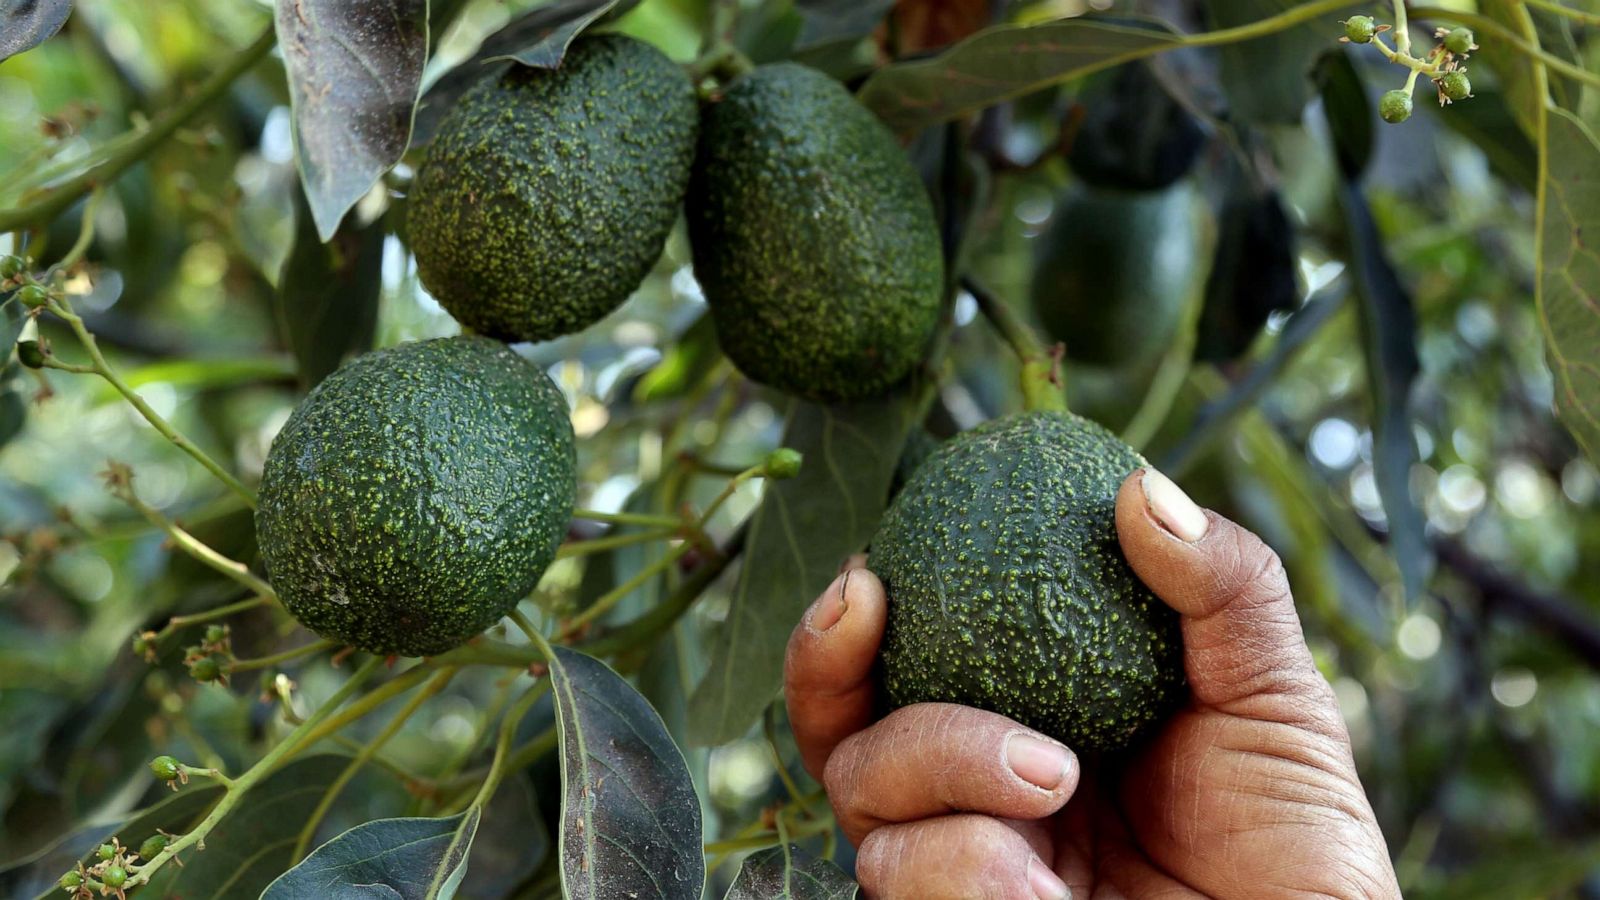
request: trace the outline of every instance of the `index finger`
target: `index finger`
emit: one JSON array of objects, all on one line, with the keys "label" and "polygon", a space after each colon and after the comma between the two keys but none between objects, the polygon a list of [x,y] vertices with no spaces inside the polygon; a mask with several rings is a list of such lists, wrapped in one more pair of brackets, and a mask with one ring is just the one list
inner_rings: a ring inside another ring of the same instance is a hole
[{"label": "index finger", "polygon": [[842,573],[808,609],[790,637],[785,660],[785,696],[791,726],[806,770],[820,782],[828,759],[840,741],[871,724],[875,697],[873,668],[886,623],[886,600],[883,584],[866,568],[851,568]]}]

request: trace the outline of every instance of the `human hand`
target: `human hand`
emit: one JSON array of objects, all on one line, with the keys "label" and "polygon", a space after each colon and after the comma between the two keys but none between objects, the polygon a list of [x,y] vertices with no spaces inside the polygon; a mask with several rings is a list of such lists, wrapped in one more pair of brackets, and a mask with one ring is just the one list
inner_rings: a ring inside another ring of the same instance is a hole
[{"label": "human hand", "polygon": [[887,617],[883,585],[858,559],[818,598],[795,629],[788,647],[785,685],[789,714],[805,767],[824,784],[843,831],[858,846],[857,875],[868,896],[880,900],[961,898],[1106,900],[1202,896],[1232,900],[1293,897],[1399,898],[1383,836],[1357,778],[1346,730],[1330,688],[1312,663],[1279,558],[1249,531],[1196,505],[1162,474],[1143,468],[1125,479],[1115,503],[1120,546],[1137,576],[1181,616],[1190,697],[1150,742],[1115,768],[1083,771],[1071,750],[1003,716],[953,704],[912,704],[873,723],[877,689],[872,672]]}]

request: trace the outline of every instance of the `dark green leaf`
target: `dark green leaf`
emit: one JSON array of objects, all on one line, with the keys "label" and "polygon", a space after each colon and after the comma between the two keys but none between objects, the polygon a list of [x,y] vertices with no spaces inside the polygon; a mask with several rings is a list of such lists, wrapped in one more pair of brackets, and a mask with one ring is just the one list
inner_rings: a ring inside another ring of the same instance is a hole
[{"label": "dark green leaf", "polygon": [[824,44],[859,40],[872,32],[894,4],[894,0],[796,0],[795,9],[800,13],[802,24],[797,47],[808,48]]},{"label": "dark green leaf", "polygon": [[577,651],[557,646],[549,663],[559,726],[563,796],[559,848],[564,895],[575,900],[626,897],[644,900],[699,900],[705,879],[701,811],[684,758],[670,738],[659,715],[636,690],[602,662]]},{"label": "dark green leaf", "polygon": [[1485,155],[1492,169],[1515,184],[1531,192],[1537,188],[1537,154],[1532,143],[1519,126],[1507,103],[1507,98],[1497,86],[1475,86],[1472,102],[1454,104],[1439,111],[1439,120],[1474,143]]},{"label": "dark green leaf", "polygon": [[[1533,62],[1526,54],[1502,41],[1496,41],[1480,36],[1479,42],[1484,46],[1474,54],[1474,61],[1481,59],[1495,71],[1505,95],[1506,104],[1525,134],[1532,136],[1538,134],[1538,109],[1547,102],[1539,93]],[[1525,22],[1523,4],[1517,0],[1482,0],[1479,6],[1480,13],[1522,35]]]},{"label": "dark green leaf", "polygon": [[8,293],[0,303],[0,365],[10,359],[16,343],[21,333],[26,320],[25,312],[20,302],[13,299]]},{"label": "dark green leaf", "polygon": [[331,900],[432,900],[452,897],[465,872],[468,851],[479,824],[481,810],[475,806],[462,814],[446,818],[390,818],[364,823],[328,841],[270,884],[261,895],[261,900],[299,900],[313,897]]},{"label": "dark green leaf", "polygon": [[[1337,40],[1340,30],[1335,18],[1321,18],[1266,36],[1220,47],[1221,77],[1229,99],[1231,118],[1269,124],[1298,124],[1312,89],[1306,76],[1315,58]],[[1212,0],[1202,5],[1216,30],[1240,26],[1272,17],[1300,4],[1299,0]]]},{"label": "dark green leaf", "polygon": [[294,761],[260,782],[206,837],[204,851],[183,855],[183,866],[164,865],[145,890],[158,897],[180,897],[184,900],[231,900],[238,897],[255,897],[289,867],[291,851],[300,831],[330,785],[349,762],[347,755],[321,754]]},{"label": "dark green leaf", "polygon": [[505,897],[537,870],[550,852],[550,839],[545,822],[539,811],[531,782],[524,773],[516,773],[501,784],[486,806],[466,866],[466,876],[461,885],[461,893],[476,900]]},{"label": "dark green leaf", "polygon": [[441,118],[462,94],[480,80],[498,77],[516,59],[528,58],[541,61],[547,67],[558,65],[565,50],[577,33],[605,14],[618,15],[635,5],[636,0],[558,0],[527,12],[487,38],[473,56],[442,76],[427,90],[417,111],[413,135],[414,144],[420,145],[431,141]]},{"label": "dark green leaf", "polygon": [[1325,55],[1319,65],[1317,74],[1326,117],[1333,137],[1335,152],[1341,171],[1346,178],[1359,178],[1370,162],[1374,146],[1374,115],[1364,86],[1347,52],[1335,52]]},{"label": "dark green leaf", "polygon": [[291,91],[297,163],[319,236],[330,240],[345,214],[406,151],[427,51],[427,0],[371,0],[359,4],[335,0],[277,0],[276,29]]},{"label": "dark green leaf", "polygon": [[32,48],[54,35],[62,26],[72,10],[72,0],[0,0],[0,61]]},{"label": "dark green leaf", "polygon": [[1390,550],[1400,570],[1408,603],[1419,598],[1432,567],[1432,553],[1425,534],[1425,521],[1410,492],[1411,469],[1418,459],[1410,409],[1411,389],[1420,368],[1417,345],[1417,324],[1413,301],[1386,255],[1383,239],[1358,185],[1348,180],[1341,185],[1340,200],[1350,244],[1354,288],[1360,300],[1359,313],[1373,415],[1373,468],[1387,523]]},{"label": "dark green leaf", "polygon": [[797,845],[793,844],[752,853],[744,862],[737,877],[725,895],[724,900],[849,900],[858,896],[859,887],[833,863],[810,855]]},{"label": "dark green leaf", "polygon": [[503,57],[530,67],[553,69],[559,66],[574,38],[586,28],[614,11],[619,6],[619,0],[603,0],[588,10],[550,28],[534,41]]},{"label": "dark green leaf", "polygon": [[371,347],[379,300],[385,231],[382,218],[363,226],[345,221],[325,244],[304,199],[297,200],[297,227],[295,243],[285,263],[277,291],[277,309],[285,341],[294,353],[303,387],[312,387],[338,367],[347,354],[361,352]]},{"label": "dark green leaf", "polygon": [[1547,357],[1556,380],[1556,404],[1559,416],[1592,462],[1600,464],[1600,246],[1600,142],[1586,124],[1563,110],[1552,109],[1548,115],[1548,167],[1542,190],[1542,218],[1539,223],[1538,308],[1544,327]]},{"label": "dark green leaf", "polygon": [[692,323],[678,338],[655,366],[640,379],[634,391],[634,399],[641,403],[683,395],[702,379],[721,357],[716,340],[715,329],[710,316],[703,314]]},{"label": "dark green leaf", "polygon": [[0,388],[0,448],[8,443],[20,433],[26,421],[27,402],[20,390],[15,386]]},{"label": "dark green leaf", "polygon": [[979,32],[930,59],[893,64],[879,70],[860,88],[859,99],[895,130],[908,133],[1074,77],[1078,77],[1177,43],[1179,37],[1164,27],[1143,28],[1080,18],[1028,26],[1000,26]]},{"label": "dark green leaf", "polygon": [[784,646],[801,613],[835,576],[843,559],[867,545],[882,513],[895,466],[918,405],[908,388],[883,398],[858,404],[827,407],[796,401],[791,408],[782,443],[804,455],[804,465],[796,478],[768,484],[761,504],[751,521],[746,558],[759,561],[742,569],[725,622],[713,650],[709,670],[690,700],[690,736],[695,745],[720,744],[742,736],[777,694],[781,684]]}]

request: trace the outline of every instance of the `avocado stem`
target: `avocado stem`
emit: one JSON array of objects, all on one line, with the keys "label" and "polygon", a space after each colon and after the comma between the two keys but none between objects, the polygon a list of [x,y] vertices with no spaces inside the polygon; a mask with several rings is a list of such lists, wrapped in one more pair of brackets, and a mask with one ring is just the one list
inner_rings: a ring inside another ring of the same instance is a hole
[{"label": "avocado stem", "polygon": [[1025,408],[1030,411],[1067,411],[1061,365],[1064,348],[1059,343],[1047,349],[1027,324],[1006,304],[993,293],[971,276],[962,276],[961,285],[974,299],[979,310],[1016,354],[1022,366],[1020,384]]}]

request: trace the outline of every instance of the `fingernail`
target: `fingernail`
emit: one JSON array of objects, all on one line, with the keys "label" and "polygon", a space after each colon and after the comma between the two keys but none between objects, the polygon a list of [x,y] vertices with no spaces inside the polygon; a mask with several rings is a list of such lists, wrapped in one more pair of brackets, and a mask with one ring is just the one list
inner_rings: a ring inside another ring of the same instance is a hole
[{"label": "fingernail", "polygon": [[849,606],[845,596],[851,572],[847,570],[834,581],[812,605],[807,614],[808,625],[814,630],[820,632],[829,630],[842,618]]},{"label": "fingernail", "polygon": [[1203,510],[1190,499],[1175,483],[1155,469],[1146,469],[1141,479],[1148,509],[1162,526],[1180,540],[1190,543],[1200,540],[1208,530],[1209,522]]},{"label": "fingernail", "polygon": [[1031,887],[1039,900],[1070,900],[1072,894],[1070,889],[1063,880],[1056,875],[1036,857],[1029,862],[1028,876]]},{"label": "fingernail", "polygon": [[1046,790],[1053,790],[1059,786],[1066,776],[1071,754],[1065,747],[1024,734],[1018,733],[1011,736],[1007,741],[1006,750],[1007,764],[1017,776],[1030,783]]}]

